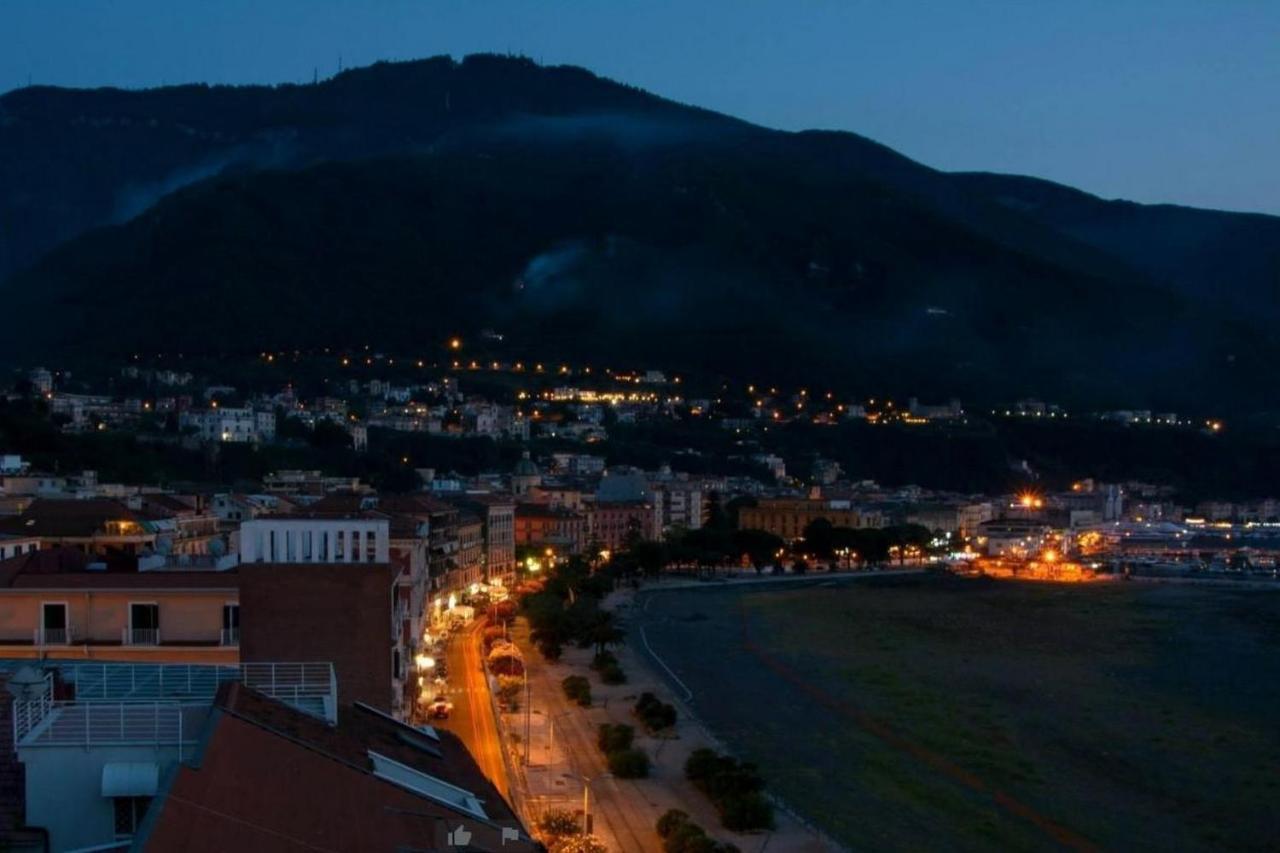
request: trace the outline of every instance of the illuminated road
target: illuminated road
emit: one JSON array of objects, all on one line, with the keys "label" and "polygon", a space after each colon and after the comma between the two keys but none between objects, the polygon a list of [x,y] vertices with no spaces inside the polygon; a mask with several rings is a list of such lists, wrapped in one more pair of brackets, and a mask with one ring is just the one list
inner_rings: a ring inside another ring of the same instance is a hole
[{"label": "illuminated road", "polygon": [[484,773],[510,803],[509,781],[502,755],[501,742],[488,693],[479,647],[480,625],[479,620],[452,637],[446,653],[450,683],[449,697],[455,705],[449,721],[433,721],[433,725],[448,729],[460,737]]}]

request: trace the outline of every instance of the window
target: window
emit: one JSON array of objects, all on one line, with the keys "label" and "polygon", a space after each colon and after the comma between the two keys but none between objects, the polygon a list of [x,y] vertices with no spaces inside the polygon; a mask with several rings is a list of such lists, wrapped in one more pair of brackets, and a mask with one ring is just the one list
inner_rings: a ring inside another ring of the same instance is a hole
[{"label": "window", "polygon": [[398,648],[393,650],[393,678],[399,680],[403,679],[402,663],[400,650]]},{"label": "window", "polygon": [[226,603],[222,609],[222,628],[221,641],[223,645],[238,645],[239,641],[240,615],[238,603]]},{"label": "window", "polygon": [[159,606],[155,603],[131,603],[129,613],[128,643],[134,645],[157,645],[159,641]]},{"label": "window", "polygon": [[113,797],[115,834],[118,839],[133,836],[140,825],[152,797],[138,796],[140,797]]},{"label": "window", "polygon": [[41,609],[41,639],[43,644],[63,644],[69,641],[67,618],[67,605],[63,603],[44,602]]}]

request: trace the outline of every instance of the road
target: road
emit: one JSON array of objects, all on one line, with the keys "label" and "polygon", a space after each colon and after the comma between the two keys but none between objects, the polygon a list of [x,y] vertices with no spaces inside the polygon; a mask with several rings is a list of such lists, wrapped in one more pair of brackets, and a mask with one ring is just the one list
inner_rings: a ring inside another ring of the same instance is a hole
[{"label": "road", "polygon": [[511,802],[509,781],[502,754],[502,745],[490,701],[479,644],[481,625],[479,620],[451,638],[446,653],[450,683],[449,696],[454,705],[449,721],[434,721],[433,724],[453,732],[460,737],[487,778],[492,782],[507,801]]}]

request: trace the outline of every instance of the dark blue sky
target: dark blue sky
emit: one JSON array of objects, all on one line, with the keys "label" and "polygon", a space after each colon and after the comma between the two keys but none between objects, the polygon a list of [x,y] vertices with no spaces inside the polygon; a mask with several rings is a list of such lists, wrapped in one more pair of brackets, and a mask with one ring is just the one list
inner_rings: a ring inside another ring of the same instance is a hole
[{"label": "dark blue sky", "polygon": [[0,7],[0,91],[26,84],[147,86],[192,81],[232,83],[302,81],[334,72],[340,54],[348,67],[373,61],[482,51],[517,52],[550,63],[576,64],[667,96],[784,129],[816,127],[857,131],[937,168],[1005,171],[1039,175],[1111,197],[1280,213],[1280,3],[1276,0],[1080,0],[845,2],[718,0],[447,2],[388,0],[337,3],[330,0],[5,0]]}]

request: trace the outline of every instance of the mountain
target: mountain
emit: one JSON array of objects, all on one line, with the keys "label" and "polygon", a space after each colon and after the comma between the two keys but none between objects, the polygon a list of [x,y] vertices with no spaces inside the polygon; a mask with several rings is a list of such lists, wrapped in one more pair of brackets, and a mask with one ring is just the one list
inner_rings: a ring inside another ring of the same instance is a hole
[{"label": "mountain", "polygon": [[138,92],[25,89],[0,98],[0,183],[17,188],[0,199],[10,274],[0,296],[24,320],[0,340],[0,357],[27,362],[37,356],[81,358],[145,351],[220,352],[372,343],[387,350],[428,350],[446,335],[494,327],[530,357],[711,371],[728,376],[990,400],[1035,393],[1087,404],[1269,407],[1274,402],[1261,379],[1277,354],[1269,325],[1280,316],[1274,218],[1106,201],[1032,178],[940,173],[852,133],[780,133],[679,104],[569,68],[544,68],[525,60],[486,56],[374,65],[311,86],[177,87]]}]

